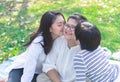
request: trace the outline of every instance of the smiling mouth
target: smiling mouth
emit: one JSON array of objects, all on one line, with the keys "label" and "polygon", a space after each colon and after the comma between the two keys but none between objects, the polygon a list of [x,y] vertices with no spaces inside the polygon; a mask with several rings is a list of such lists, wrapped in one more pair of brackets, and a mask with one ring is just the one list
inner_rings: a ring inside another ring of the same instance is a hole
[{"label": "smiling mouth", "polygon": [[65,34],[70,35],[74,35],[71,33],[65,32]]}]

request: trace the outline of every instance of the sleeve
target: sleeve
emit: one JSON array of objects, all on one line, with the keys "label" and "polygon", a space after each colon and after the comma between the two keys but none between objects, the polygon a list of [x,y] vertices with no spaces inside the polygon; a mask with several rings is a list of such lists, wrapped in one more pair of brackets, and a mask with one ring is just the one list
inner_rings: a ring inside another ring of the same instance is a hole
[{"label": "sleeve", "polygon": [[86,82],[86,67],[84,63],[83,58],[80,56],[75,56],[73,61],[74,63],[75,75],[76,75],[75,82]]},{"label": "sleeve", "polygon": [[27,60],[24,65],[24,67],[23,74],[21,78],[21,82],[31,82],[32,79],[34,75],[36,67],[37,61],[37,59],[41,53],[43,49],[41,45],[39,44],[41,43],[31,43],[31,44],[26,51],[26,52],[28,56],[27,55]]},{"label": "sleeve", "polygon": [[104,53],[105,57],[109,58],[108,59],[112,58],[112,52],[106,47],[101,47],[105,53],[105,55]]},{"label": "sleeve", "polygon": [[58,50],[59,48],[58,47],[60,43],[59,44],[59,40],[55,40],[52,48],[50,52],[47,56],[45,63],[43,65],[43,72],[47,73],[49,71],[53,69],[56,69],[56,62],[58,55]]}]

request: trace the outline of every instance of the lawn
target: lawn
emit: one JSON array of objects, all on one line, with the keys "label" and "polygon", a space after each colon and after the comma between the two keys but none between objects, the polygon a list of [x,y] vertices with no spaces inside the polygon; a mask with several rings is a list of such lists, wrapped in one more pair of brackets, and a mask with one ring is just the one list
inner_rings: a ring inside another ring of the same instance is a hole
[{"label": "lawn", "polygon": [[120,48],[120,1],[118,0],[75,0],[5,0],[7,1],[1,0],[0,3],[0,62],[1,62],[10,57],[17,55],[22,52],[25,51],[25,47],[23,47],[23,44],[28,41],[30,36],[29,35],[36,30],[39,24],[39,20],[40,20],[42,14],[48,10],[55,10],[59,11],[63,13],[66,19],[71,14],[76,12],[81,14],[85,16],[89,21],[97,26],[100,30],[102,34],[102,40],[101,45],[106,47],[110,49],[113,52],[115,52],[119,50]]}]

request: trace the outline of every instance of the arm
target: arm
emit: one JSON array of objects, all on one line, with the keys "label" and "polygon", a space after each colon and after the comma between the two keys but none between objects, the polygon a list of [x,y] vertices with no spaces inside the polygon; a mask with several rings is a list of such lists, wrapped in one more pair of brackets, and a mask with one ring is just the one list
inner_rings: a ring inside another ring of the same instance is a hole
[{"label": "arm", "polygon": [[48,70],[47,74],[49,78],[50,78],[52,82],[61,82],[61,81],[59,77],[58,72],[54,69],[49,71]]},{"label": "arm", "polygon": [[44,71],[53,82],[61,82],[59,76],[56,65],[57,60],[59,56],[59,51],[58,50],[60,49],[59,45],[61,45],[58,39],[57,41],[55,41],[52,48],[50,52],[47,56],[45,63],[43,65],[43,73]]},{"label": "arm", "polygon": [[37,60],[43,49],[41,45],[38,43],[31,43],[31,44],[26,51],[27,55],[26,53],[27,56],[27,60],[24,65],[24,67],[23,74],[21,78],[21,82],[31,82],[33,77],[35,73],[36,66],[37,62]]},{"label": "arm", "polygon": [[0,82],[5,82],[5,80],[0,80]]},{"label": "arm", "polygon": [[7,82],[7,78],[3,78],[5,79],[0,80],[0,82]]},{"label": "arm", "polygon": [[75,56],[74,59],[73,63],[74,61],[74,67],[76,75],[75,82],[86,82],[86,67],[84,63],[83,58],[80,56]]}]

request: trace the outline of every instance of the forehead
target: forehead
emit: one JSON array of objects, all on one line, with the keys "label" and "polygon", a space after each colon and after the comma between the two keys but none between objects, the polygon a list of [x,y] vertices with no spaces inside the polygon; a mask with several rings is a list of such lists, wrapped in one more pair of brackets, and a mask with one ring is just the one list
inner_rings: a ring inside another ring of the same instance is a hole
[{"label": "forehead", "polygon": [[57,15],[55,21],[54,20],[55,23],[64,22],[64,20],[63,16],[59,15]]},{"label": "forehead", "polygon": [[67,25],[68,24],[76,26],[77,25],[77,21],[75,19],[71,18],[67,21]]}]

